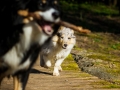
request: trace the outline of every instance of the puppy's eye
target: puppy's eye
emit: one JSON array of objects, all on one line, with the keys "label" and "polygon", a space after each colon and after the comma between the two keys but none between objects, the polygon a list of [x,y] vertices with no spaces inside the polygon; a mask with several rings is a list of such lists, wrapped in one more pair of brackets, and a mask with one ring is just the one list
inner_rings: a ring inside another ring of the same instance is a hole
[{"label": "puppy's eye", "polygon": [[72,38],[67,38],[70,39]]}]

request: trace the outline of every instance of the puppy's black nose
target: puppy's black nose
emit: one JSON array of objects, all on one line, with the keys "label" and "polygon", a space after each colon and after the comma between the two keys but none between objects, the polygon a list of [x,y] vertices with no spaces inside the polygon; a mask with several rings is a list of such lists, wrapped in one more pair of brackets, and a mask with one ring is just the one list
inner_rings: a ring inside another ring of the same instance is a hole
[{"label": "puppy's black nose", "polygon": [[67,47],[67,44],[64,44],[65,47]]},{"label": "puppy's black nose", "polygon": [[54,18],[55,19],[57,19],[60,15],[61,14],[57,11],[55,12],[53,12],[52,15]]}]

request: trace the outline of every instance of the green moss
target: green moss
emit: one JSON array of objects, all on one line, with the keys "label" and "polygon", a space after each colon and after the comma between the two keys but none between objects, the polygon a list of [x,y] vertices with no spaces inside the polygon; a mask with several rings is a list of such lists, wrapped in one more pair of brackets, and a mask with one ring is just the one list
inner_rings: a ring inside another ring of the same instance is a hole
[{"label": "green moss", "polygon": [[65,59],[67,61],[74,61],[74,59],[70,53]]},{"label": "green moss", "polygon": [[76,45],[75,45],[73,49],[76,50],[83,50],[81,48]]},{"label": "green moss", "polygon": [[120,85],[118,85],[105,81],[97,81],[92,84],[95,84],[102,85],[101,89],[102,88],[106,88],[111,89],[116,88],[120,88]]},{"label": "green moss", "polygon": [[92,55],[86,56],[93,59],[99,59],[107,61],[111,61],[111,58],[106,56],[107,55],[101,55],[97,54],[99,55],[96,54],[94,55]]},{"label": "green moss", "polygon": [[[120,68],[119,70],[120,64],[119,65],[115,64],[112,68],[106,68],[106,71],[114,76],[117,76],[115,77],[120,76]],[[114,68],[114,66],[115,66],[115,67]]]},{"label": "green moss", "polygon": [[[93,59],[97,61],[94,62],[94,66],[97,67],[101,67],[99,68],[103,67],[101,68],[105,69],[106,72],[109,73],[114,77],[115,76],[116,77],[120,76],[120,67],[119,58],[117,59],[116,57],[115,59],[113,55],[113,57],[108,55],[95,54],[93,55],[89,55],[88,57]],[[98,59],[102,60],[100,61],[96,59]]]},{"label": "green moss", "polygon": [[113,49],[118,50],[119,49],[120,51],[120,43],[113,43],[115,44],[111,44],[110,47]]},{"label": "green moss", "polygon": [[91,79],[92,75],[88,74],[89,73],[85,73],[81,72],[83,73],[78,74],[78,77],[85,77],[85,79]]},{"label": "green moss", "polygon": [[77,64],[74,60],[71,54],[69,54],[64,61],[62,65],[63,70],[79,70],[79,68]]},{"label": "green moss", "polygon": [[120,85],[112,84],[108,85],[107,85],[103,88],[120,88]]},{"label": "green moss", "polygon": [[96,53],[94,54],[86,56],[93,59],[100,59],[104,61],[114,62],[119,63],[119,57],[118,57],[114,55],[109,54],[105,53],[107,54],[103,53]]}]

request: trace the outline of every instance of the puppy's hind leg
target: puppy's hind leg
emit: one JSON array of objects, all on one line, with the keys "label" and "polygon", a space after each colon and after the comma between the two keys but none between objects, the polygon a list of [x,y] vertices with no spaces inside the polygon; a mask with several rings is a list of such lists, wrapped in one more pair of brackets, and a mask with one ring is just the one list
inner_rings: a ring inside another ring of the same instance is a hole
[{"label": "puppy's hind leg", "polygon": [[42,67],[47,68],[51,67],[51,59],[50,61],[48,57],[43,55],[43,57],[41,54],[41,58],[39,59],[41,59],[40,62]]}]

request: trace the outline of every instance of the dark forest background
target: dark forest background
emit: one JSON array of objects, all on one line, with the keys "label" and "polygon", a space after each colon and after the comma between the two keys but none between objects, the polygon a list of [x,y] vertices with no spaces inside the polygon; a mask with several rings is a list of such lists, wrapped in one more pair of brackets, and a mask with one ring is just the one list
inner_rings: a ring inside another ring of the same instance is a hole
[{"label": "dark forest background", "polygon": [[63,12],[63,19],[64,19],[74,24],[84,26],[82,27],[87,28],[91,30],[91,31],[95,31],[99,32],[100,31],[105,32],[109,32],[116,33],[116,34],[120,33],[120,0],[60,0],[61,7]]}]

